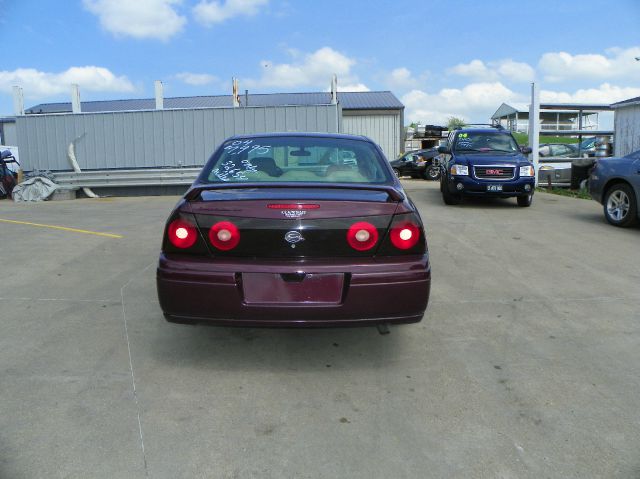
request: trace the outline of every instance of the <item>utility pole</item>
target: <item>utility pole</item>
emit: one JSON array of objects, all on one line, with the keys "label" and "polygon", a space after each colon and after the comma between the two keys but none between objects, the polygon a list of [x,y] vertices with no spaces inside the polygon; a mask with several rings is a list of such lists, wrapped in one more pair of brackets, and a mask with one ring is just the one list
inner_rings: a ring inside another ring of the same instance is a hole
[{"label": "utility pole", "polygon": [[539,119],[540,115],[540,106],[539,89],[534,81],[531,85],[531,102],[529,112],[529,145],[532,149],[531,158],[534,165],[535,177],[535,185],[538,186],[539,160],[539,145],[540,123]]}]

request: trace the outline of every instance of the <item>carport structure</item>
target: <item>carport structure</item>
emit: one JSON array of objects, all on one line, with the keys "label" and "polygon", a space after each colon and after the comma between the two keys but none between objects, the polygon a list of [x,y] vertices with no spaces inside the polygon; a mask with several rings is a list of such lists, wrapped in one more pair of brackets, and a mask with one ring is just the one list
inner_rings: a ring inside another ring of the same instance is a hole
[{"label": "carport structure", "polygon": [[[575,104],[553,103],[540,103],[540,133],[554,134],[580,130],[599,130],[599,112],[611,110],[608,104]],[[491,117],[492,123],[501,125],[511,131],[529,133],[529,106],[520,104],[511,105],[503,103]]]}]

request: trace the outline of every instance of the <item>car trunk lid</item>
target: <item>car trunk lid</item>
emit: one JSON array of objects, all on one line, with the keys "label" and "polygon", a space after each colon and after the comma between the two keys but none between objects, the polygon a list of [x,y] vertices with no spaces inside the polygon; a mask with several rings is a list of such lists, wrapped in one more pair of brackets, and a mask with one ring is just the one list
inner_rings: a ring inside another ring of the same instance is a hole
[{"label": "car trunk lid", "polygon": [[[328,188],[262,188],[220,189],[203,191],[192,201],[185,204],[194,217],[211,255],[244,257],[277,258],[368,256],[374,255],[386,234],[399,204],[386,189],[370,189]],[[361,250],[354,249],[347,239],[347,234],[354,224],[364,224],[373,225],[368,234],[378,238],[370,248]],[[225,250],[225,239],[230,233],[238,243]]]}]

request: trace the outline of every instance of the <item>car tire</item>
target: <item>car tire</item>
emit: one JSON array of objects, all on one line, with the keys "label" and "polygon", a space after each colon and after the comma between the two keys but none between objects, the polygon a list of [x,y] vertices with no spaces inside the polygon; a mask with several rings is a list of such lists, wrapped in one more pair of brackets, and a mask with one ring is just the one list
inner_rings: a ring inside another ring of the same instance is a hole
[{"label": "car tire", "polygon": [[449,192],[447,187],[445,185],[442,189],[442,194],[443,202],[447,205],[457,205],[461,203],[462,199],[462,195],[458,194],[453,194]]},{"label": "car tire", "polygon": [[637,223],[637,204],[635,194],[632,188],[627,183],[616,183],[608,189],[605,195],[603,204],[604,214],[607,221],[614,226],[623,227],[628,227]]},{"label": "car tire", "polygon": [[430,165],[432,166],[427,167],[424,173],[423,178],[430,181],[435,181],[439,180],[441,175],[440,168],[436,166]]},{"label": "car tire", "polygon": [[397,168],[393,168],[394,173],[398,179],[399,177],[400,179],[401,175],[400,170]]},{"label": "car tire", "polygon": [[523,207],[527,207],[531,206],[533,198],[533,192],[532,194],[520,196],[517,197],[517,202],[518,206]]}]

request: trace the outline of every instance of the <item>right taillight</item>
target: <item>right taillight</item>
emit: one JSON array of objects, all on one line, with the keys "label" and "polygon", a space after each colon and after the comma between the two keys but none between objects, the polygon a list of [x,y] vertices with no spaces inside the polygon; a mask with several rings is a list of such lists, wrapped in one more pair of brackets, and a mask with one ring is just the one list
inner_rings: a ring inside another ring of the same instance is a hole
[{"label": "right taillight", "polygon": [[236,225],[229,221],[221,221],[212,226],[209,231],[209,240],[213,246],[222,251],[228,251],[236,247],[240,241],[240,232]]},{"label": "right taillight", "polygon": [[168,229],[168,238],[172,245],[178,248],[183,249],[189,248],[195,244],[198,235],[196,227],[192,224],[182,219],[176,219],[169,224]]},{"label": "right taillight", "polygon": [[390,231],[390,239],[392,244],[397,248],[403,250],[407,250],[412,248],[417,244],[420,239],[420,227],[409,220],[398,224],[393,225]]}]

